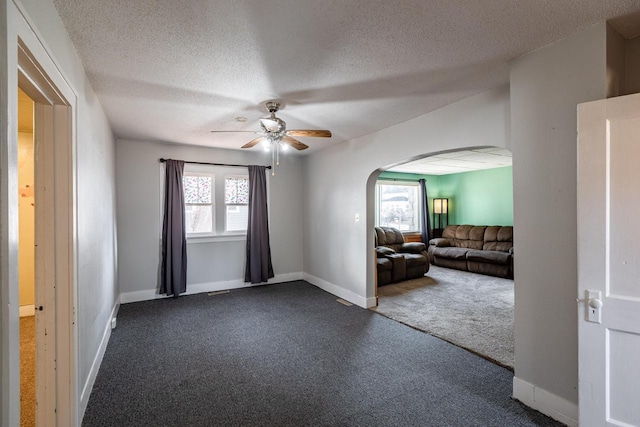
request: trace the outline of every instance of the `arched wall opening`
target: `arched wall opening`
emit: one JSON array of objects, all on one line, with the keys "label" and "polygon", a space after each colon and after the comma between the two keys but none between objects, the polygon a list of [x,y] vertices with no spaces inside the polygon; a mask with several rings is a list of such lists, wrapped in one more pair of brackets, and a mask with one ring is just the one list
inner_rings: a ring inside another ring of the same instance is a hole
[{"label": "arched wall opening", "polygon": [[[467,147],[428,153],[400,162],[383,166],[371,172],[366,184],[367,228],[367,253],[375,254],[374,226],[376,225],[376,203],[375,188],[381,174],[393,169],[412,170],[411,166],[403,169],[401,165],[420,164],[420,160],[432,158],[431,166],[413,169],[424,172],[406,172],[407,181],[416,180],[420,177],[436,180],[441,177],[444,182],[439,184],[437,191],[433,191],[434,185],[427,184],[429,195],[428,203],[430,214],[431,231],[437,228],[434,223],[435,215],[431,210],[433,197],[446,197],[449,201],[449,211],[448,224],[497,225],[513,225],[513,178],[510,151],[502,147],[490,146],[472,146]],[[472,198],[468,196],[462,200],[456,200],[456,189],[462,190],[469,187],[469,182],[477,181],[480,176],[491,174],[488,182],[475,182],[474,186],[482,191],[482,185],[501,186],[495,198],[484,200],[477,197]],[[376,257],[373,255],[367,258],[367,298],[377,298]],[[475,200],[472,212],[481,211],[474,215],[464,214],[461,208],[455,216],[457,204],[464,208],[471,204]],[[460,179],[450,179],[454,177],[466,177],[467,184],[460,185]],[[437,159],[444,158],[444,163]],[[509,171],[503,169],[509,167]]]}]

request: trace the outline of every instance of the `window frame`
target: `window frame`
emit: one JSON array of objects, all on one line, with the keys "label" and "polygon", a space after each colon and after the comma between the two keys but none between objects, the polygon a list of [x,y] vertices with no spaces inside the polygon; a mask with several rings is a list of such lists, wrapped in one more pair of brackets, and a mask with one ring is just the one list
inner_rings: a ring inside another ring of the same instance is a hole
[{"label": "window frame", "polygon": [[[186,231],[186,238],[211,237],[216,235],[216,201],[215,197],[216,193],[215,188],[216,181],[214,173],[196,170],[200,168],[190,168],[187,171],[187,165],[185,165],[185,169],[183,173],[183,177],[207,177],[211,178],[211,200],[212,220],[211,227],[212,231],[208,232],[190,232]],[[207,205],[209,204],[188,203],[184,199],[185,213],[186,217],[186,209],[187,205],[193,205],[198,206]]]},{"label": "window frame", "polygon": [[212,227],[213,231],[205,233],[186,233],[187,244],[193,244],[219,242],[238,241],[246,240],[247,230],[239,231],[226,231],[226,222],[225,185],[226,177],[249,178],[248,170],[244,171],[238,171],[236,167],[193,164],[185,163],[183,174],[185,176],[212,176]]},{"label": "window frame", "polygon": [[226,203],[226,180],[230,178],[233,179],[244,179],[249,180],[248,171],[246,175],[240,174],[224,174],[224,195],[222,196],[224,199],[224,208],[223,229],[225,234],[238,234],[247,235],[247,229],[248,225],[242,230],[228,230],[228,226],[227,209],[228,206],[247,206],[248,211],[248,198],[246,203]]},{"label": "window frame", "polygon": [[380,179],[376,181],[375,190],[374,224],[376,227],[380,227],[381,191],[381,185],[389,185],[415,187],[417,188],[417,197],[415,209],[415,223],[417,227],[416,229],[400,230],[403,234],[421,233],[422,221],[422,209],[420,209],[420,204],[424,195],[419,190],[420,187],[419,182],[408,180],[398,180]]}]

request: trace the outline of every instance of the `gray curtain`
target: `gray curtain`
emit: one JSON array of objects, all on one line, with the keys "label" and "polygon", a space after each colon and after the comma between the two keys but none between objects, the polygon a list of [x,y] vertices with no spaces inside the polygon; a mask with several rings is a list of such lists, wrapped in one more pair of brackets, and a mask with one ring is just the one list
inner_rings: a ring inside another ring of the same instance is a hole
[{"label": "gray curtain", "polygon": [[431,238],[430,216],[428,198],[426,183],[425,179],[420,179],[419,181],[420,189],[422,197],[421,204],[421,237],[424,244],[428,245]]},{"label": "gray curtain", "polygon": [[165,160],[165,188],[164,213],[162,241],[161,284],[160,293],[178,297],[180,293],[186,292],[187,264],[185,213],[183,179],[184,162],[176,160]]},{"label": "gray curtain", "polygon": [[246,259],[245,282],[258,283],[265,282],[274,275],[271,258],[269,238],[267,206],[266,175],[264,166],[249,166],[249,189],[248,212],[248,222],[246,248]]}]

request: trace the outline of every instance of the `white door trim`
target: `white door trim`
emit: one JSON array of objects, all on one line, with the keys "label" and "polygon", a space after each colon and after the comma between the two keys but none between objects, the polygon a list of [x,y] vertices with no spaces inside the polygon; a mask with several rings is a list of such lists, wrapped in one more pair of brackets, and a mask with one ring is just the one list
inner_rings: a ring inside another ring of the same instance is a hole
[{"label": "white door trim", "polygon": [[[50,294],[43,300],[36,295],[36,309],[43,304],[43,312],[54,316],[46,320],[47,326],[55,324],[53,351],[47,353],[47,369],[57,360],[53,376],[47,373],[46,378],[53,378],[53,384],[47,382],[46,395],[38,425],[78,426],[78,394],[76,306],[77,296],[77,215],[76,192],[77,179],[76,152],[77,94],[68,82],[47,46],[18,0],[8,0],[6,4],[7,37],[6,42],[6,79],[1,82],[6,95],[0,113],[4,122],[8,123],[7,132],[0,135],[0,155],[2,174],[0,178],[0,233],[3,237],[0,243],[0,265],[2,285],[1,303],[2,371],[1,416],[0,425],[19,425],[19,325],[17,264],[17,89],[19,82],[40,106],[42,116],[50,116],[51,129],[40,143],[51,149],[41,161],[50,166],[55,180],[48,184],[54,195],[44,207],[46,217],[54,218],[50,224],[39,224],[54,229],[44,231],[51,241],[50,251],[55,251],[55,257],[50,258],[53,275],[47,279],[55,281],[55,294]],[[54,284],[47,282],[47,289]]]}]

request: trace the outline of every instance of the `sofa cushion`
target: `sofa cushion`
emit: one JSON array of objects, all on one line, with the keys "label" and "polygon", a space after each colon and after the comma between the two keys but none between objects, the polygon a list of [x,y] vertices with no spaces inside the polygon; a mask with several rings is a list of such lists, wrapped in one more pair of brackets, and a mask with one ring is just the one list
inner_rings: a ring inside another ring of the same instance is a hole
[{"label": "sofa cushion", "polygon": [[448,239],[453,242],[453,241],[456,237],[456,231],[458,227],[457,225],[447,225],[443,231],[442,238]]},{"label": "sofa cushion", "polygon": [[513,226],[491,226],[486,229],[484,237],[484,243],[482,249],[489,251],[497,251],[508,252],[513,246]]},{"label": "sofa cushion", "polygon": [[445,247],[454,246],[451,240],[450,239],[442,238],[435,238],[428,241],[431,246],[441,247]]},{"label": "sofa cushion", "polygon": [[482,240],[457,240],[456,242],[456,246],[461,248],[465,248],[478,250],[482,250],[483,248],[483,244],[484,244]]},{"label": "sofa cushion", "polygon": [[441,258],[460,259],[464,260],[469,249],[465,248],[451,247],[437,247],[433,249],[433,254],[437,257]]},{"label": "sofa cushion", "polygon": [[405,258],[406,262],[406,266],[407,268],[417,266],[426,265],[427,263],[427,258],[422,255],[409,253],[404,253],[403,255]]},{"label": "sofa cushion", "polygon": [[377,268],[379,272],[382,271],[390,271],[392,268],[392,261],[387,258],[378,258],[377,261]]},{"label": "sofa cushion", "polygon": [[388,247],[384,246],[377,246],[376,249],[377,257],[380,258],[384,257],[388,255],[395,254],[396,252],[392,249]]},{"label": "sofa cushion", "polygon": [[399,248],[399,252],[406,253],[412,253],[419,254],[427,249],[424,243],[420,242],[408,242],[410,243],[405,243]]},{"label": "sofa cushion", "polygon": [[391,246],[405,243],[404,242],[404,237],[401,231],[397,229],[389,227],[375,227],[376,237],[376,246]]},{"label": "sofa cushion", "polygon": [[470,239],[469,235],[471,230],[474,227],[470,225],[459,225],[456,229],[455,234],[455,238],[458,240],[468,240]]},{"label": "sofa cushion", "polygon": [[476,250],[469,250],[466,256],[468,261],[475,261],[493,264],[499,264],[501,265],[510,264],[511,260],[511,255],[507,252],[498,251]]},{"label": "sofa cushion", "polygon": [[406,260],[403,254],[393,254],[386,257],[391,261],[392,265],[392,281],[395,282],[403,280],[406,278]]},{"label": "sofa cushion", "polygon": [[473,226],[470,231],[469,234],[469,239],[475,241],[481,241],[481,243],[484,239],[485,232],[486,226]]},{"label": "sofa cushion", "polygon": [[503,226],[498,230],[497,239],[500,242],[512,242],[513,240],[513,227],[511,226]]}]

